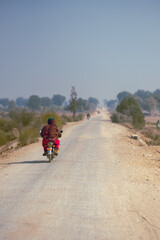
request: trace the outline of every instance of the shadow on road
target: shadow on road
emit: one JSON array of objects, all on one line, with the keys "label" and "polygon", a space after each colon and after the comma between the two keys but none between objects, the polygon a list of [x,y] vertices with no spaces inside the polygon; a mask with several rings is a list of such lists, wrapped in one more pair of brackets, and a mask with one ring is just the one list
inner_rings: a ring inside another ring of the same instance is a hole
[{"label": "shadow on road", "polygon": [[8,163],[8,165],[19,164],[31,164],[44,163],[48,163],[48,160],[44,161],[45,160],[39,161],[41,160],[35,160],[33,161],[28,161],[18,162],[14,162]]}]

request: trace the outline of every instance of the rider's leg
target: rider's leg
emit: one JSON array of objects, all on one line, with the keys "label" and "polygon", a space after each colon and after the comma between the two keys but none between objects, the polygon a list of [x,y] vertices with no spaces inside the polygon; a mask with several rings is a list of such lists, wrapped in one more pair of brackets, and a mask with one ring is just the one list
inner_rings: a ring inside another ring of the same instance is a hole
[{"label": "rider's leg", "polygon": [[57,138],[54,142],[55,146],[57,149],[58,150],[59,150],[60,140],[58,139]]},{"label": "rider's leg", "polygon": [[42,144],[42,145],[44,149],[44,154],[42,155],[46,155],[47,150],[47,146],[46,145],[48,141],[46,141],[43,137]]}]

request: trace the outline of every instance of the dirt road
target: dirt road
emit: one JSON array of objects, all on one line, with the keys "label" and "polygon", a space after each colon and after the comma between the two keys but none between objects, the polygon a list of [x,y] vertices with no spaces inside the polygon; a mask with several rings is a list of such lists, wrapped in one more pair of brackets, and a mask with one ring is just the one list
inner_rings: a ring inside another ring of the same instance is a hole
[{"label": "dirt road", "polygon": [[37,143],[24,148],[1,160],[2,167],[0,170],[0,240],[114,240],[127,240],[133,239],[156,240],[160,239],[160,165],[158,159],[160,156],[156,149],[151,151],[147,146],[143,146],[134,140],[129,139],[130,131],[121,126],[110,123],[108,113],[104,112],[94,117],[89,120],[77,125],[72,126],[66,129],[61,140],[61,151],[59,155],[52,163],[48,163],[45,157],[42,156],[42,151],[41,144]]}]

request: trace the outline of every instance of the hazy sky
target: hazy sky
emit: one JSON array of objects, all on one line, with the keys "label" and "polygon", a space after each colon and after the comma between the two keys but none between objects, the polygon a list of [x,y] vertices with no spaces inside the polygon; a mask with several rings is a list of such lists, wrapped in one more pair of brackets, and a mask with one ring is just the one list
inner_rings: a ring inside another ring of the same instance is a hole
[{"label": "hazy sky", "polygon": [[100,99],[115,99],[119,92],[125,90],[133,93],[139,89],[153,91],[160,87],[160,0],[0,0],[0,98],[7,97],[11,99],[15,99],[22,96],[27,98],[33,94],[39,95],[41,97],[47,96],[51,97],[55,94],[61,94],[69,98],[71,86],[75,86],[78,96],[86,99],[91,96]]}]

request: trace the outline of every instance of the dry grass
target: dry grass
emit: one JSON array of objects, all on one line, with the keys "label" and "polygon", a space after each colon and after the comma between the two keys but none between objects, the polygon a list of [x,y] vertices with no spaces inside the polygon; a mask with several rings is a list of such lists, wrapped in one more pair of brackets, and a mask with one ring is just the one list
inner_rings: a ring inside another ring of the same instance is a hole
[{"label": "dry grass", "polygon": [[160,115],[158,116],[159,115],[154,116],[156,115],[153,115],[149,116],[145,116],[145,120],[147,124],[151,123],[152,124],[156,124],[157,121],[160,120]]},{"label": "dry grass", "polygon": [[160,116],[156,115],[153,115],[149,116],[145,116],[146,125],[142,132],[143,135],[147,137],[146,143],[149,145],[160,145],[160,129],[157,129],[156,124],[156,123],[160,118]]}]

